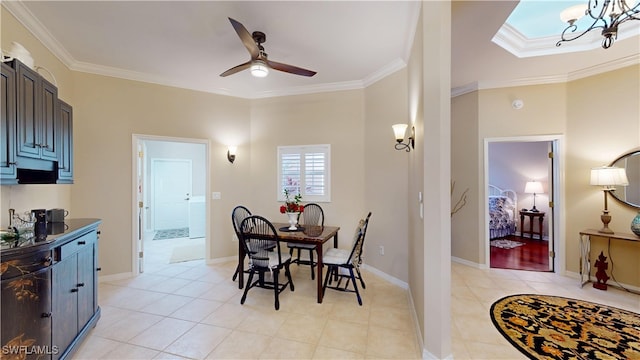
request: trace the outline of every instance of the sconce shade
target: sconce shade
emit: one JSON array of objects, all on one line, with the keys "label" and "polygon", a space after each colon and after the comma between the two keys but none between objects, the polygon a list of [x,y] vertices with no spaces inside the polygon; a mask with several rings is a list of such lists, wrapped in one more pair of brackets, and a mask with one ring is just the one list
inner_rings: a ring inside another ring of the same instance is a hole
[{"label": "sconce shade", "polygon": [[392,125],[396,141],[398,142],[402,142],[406,133],[406,130],[408,126],[407,124],[394,124],[396,125]]},{"label": "sconce shade", "polygon": [[415,129],[413,126],[411,129],[411,134],[408,138],[407,144],[403,142],[408,126],[407,124],[396,124],[392,126],[393,130],[396,141],[395,148],[397,150],[404,150],[408,153],[415,145]]},{"label": "sconce shade", "polygon": [[576,21],[585,16],[588,6],[587,4],[579,4],[567,8],[563,10],[560,14],[560,19],[565,23],[572,23]]},{"label": "sconce shade", "polygon": [[539,194],[543,193],[543,188],[541,182],[537,181],[530,181],[526,183],[525,187],[524,192],[530,194]]},{"label": "sconce shade", "polygon": [[625,186],[629,185],[628,179],[624,168],[602,166],[604,167],[600,167],[591,169],[591,173],[590,182],[591,185],[597,185],[606,187],[619,186]]},{"label": "sconce shade", "polygon": [[251,65],[250,70],[251,74],[255,77],[260,77],[260,78],[268,76],[269,70],[265,62],[261,60],[254,60]]},{"label": "sconce shade", "polygon": [[229,162],[232,163],[233,163],[236,157],[237,146],[229,146],[228,148],[227,157]]}]

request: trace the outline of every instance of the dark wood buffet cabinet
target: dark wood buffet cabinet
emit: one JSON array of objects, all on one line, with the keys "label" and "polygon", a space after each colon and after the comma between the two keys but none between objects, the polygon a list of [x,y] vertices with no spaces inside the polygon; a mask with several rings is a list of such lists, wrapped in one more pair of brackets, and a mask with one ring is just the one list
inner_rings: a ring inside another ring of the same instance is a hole
[{"label": "dark wood buffet cabinet", "polygon": [[97,293],[98,249],[99,225],[101,221],[97,219],[71,219],[61,223],[49,223],[47,240],[39,242],[27,241],[2,242],[0,269],[1,299],[1,358],[32,359],[64,359],[72,355],[90,330],[94,327],[100,316]]}]

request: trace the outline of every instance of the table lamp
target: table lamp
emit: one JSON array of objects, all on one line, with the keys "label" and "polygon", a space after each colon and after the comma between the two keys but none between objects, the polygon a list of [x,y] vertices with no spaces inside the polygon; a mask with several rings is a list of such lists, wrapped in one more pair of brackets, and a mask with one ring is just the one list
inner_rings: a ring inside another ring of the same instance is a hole
[{"label": "table lamp", "polygon": [[627,186],[629,183],[627,178],[625,169],[614,167],[604,166],[591,169],[590,185],[595,185],[602,186],[604,194],[604,210],[601,219],[603,226],[599,231],[600,233],[611,234],[615,233],[607,226],[611,220],[608,210],[607,198],[608,192],[615,190],[615,186]]},{"label": "table lamp", "polygon": [[543,193],[543,190],[541,182],[537,181],[528,181],[525,186],[525,188],[524,192],[528,194],[533,194],[533,208],[529,211],[534,212],[539,212],[539,211],[536,207],[535,203],[536,195],[537,194]]}]

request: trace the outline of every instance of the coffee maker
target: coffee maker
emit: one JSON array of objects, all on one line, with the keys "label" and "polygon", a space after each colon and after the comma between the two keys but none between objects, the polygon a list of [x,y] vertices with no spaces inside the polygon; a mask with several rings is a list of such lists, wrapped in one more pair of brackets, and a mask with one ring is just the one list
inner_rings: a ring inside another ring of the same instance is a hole
[{"label": "coffee maker", "polygon": [[34,227],[33,232],[34,230],[34,238],[36,242],[41,241],[45,241],[47,236],[47,224],[46,209],[31,209],[32,218],[35,219]]}]

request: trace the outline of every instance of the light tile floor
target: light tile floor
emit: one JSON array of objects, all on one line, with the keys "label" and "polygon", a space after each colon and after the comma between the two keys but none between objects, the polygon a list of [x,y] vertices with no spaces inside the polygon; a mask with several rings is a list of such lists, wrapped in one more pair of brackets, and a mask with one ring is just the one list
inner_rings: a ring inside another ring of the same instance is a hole
[{"label": "light tile floor", "polygon": [[[310,359],[386,358],[419,359],[421,355],[407,298],[407,291],[367,272],[363,274],[367,287],[363,292],[363,306],[358,306],[355,295],[328,290],[323,304],[316,304],[315,285],[306,266],[291,266],[296,291],[285,290],[281,295],[280,311],[274,311],[272,291],[252,288],[243,306],[239,302],[242,292],[231,279],[236,264],[232,262],[207,266],[202,260],[172,264],[168,264],[172,242],[164,240],[145,249],[147,257],[145,273],[136,278],[100,283],[99,301],[103,316],[73,358],[78,359],[195,359],[215,358],[231,359],[271,359],[275,358]],[[521,359],[525,358],[499,334],[492,324],[488,314],[491,303],[505,295],[520,293],[540,293],[578,298],[640,312],[640,296],[613,289],[606,291],[595,290],[591,286],[579,287],[576,280],[554,274],[495,269],[481,270],[454,263],[452,267],[452,342],[454,359]]]}]

